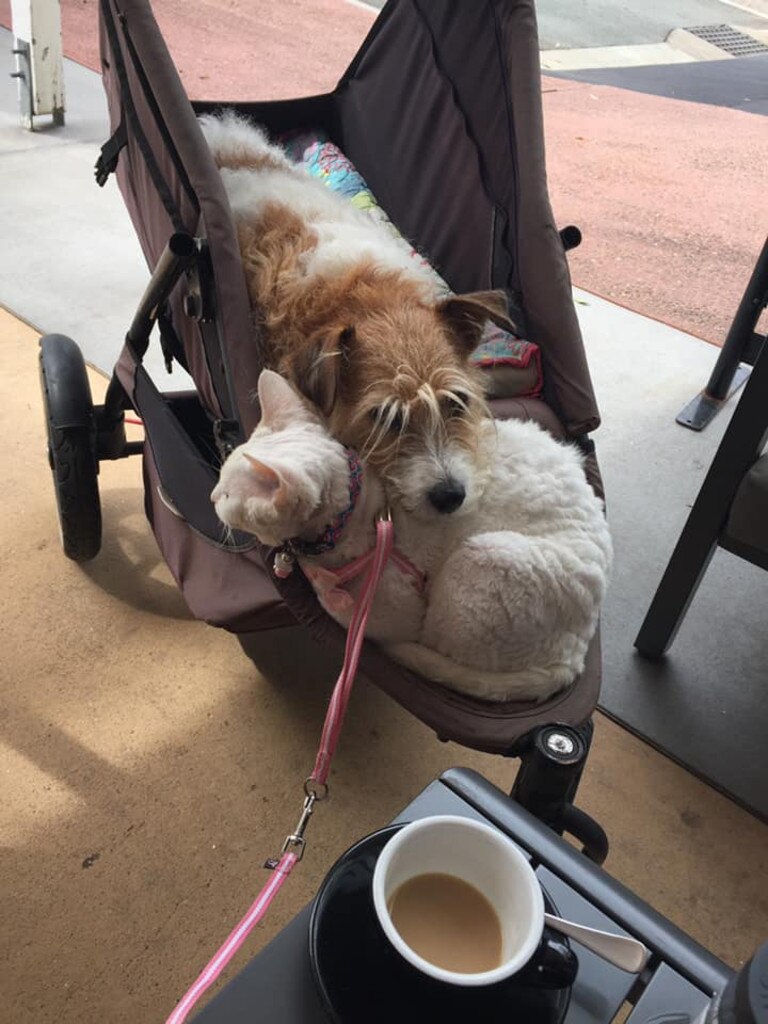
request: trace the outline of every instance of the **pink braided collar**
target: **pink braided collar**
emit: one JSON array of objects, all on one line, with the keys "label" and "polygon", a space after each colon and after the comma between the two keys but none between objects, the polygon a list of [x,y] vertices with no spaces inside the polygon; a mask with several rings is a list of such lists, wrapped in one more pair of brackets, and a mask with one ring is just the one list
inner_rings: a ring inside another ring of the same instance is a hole
[{"label": "pink braided collar", "polygon": [[299,538],[294,538],[288,541],[288,546],[296,556],[315,556],[332,551],[336,546],[348,521],[355,509],[361,492],[362,484],[363,467],[357,454],[353,449],[345,448],[349,467],[349,502],[346,508],[333,519],[318,537],[311,541],[306,541]]}]

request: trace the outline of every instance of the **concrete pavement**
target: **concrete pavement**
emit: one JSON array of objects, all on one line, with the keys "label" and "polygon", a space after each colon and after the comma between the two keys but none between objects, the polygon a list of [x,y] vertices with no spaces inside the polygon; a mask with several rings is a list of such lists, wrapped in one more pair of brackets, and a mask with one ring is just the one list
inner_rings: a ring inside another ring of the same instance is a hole
[{"label": "concrete pavement", "polygon": [[550,49],[660,43],[677,27],[725,23],[748,23],[756,18],[747,0],[743,3],[729,3],[716,0],[637,0],[582,0],[576,5],[570,0],[536,0],[541,47],[546,50]]},{"label": "concrete pavement", "polygon": [[[541,48],[546,51],[628,46],[638,47],[662,44],[670,32],[679,27],[751,21],[768,16],[768,3],[764,0],[678,0],[672,3],[667,0],[582,0],[577,5],[571,0],[536,0]],[[377,9],[384,6],[385,0],[364,0],[368,5]]]}]

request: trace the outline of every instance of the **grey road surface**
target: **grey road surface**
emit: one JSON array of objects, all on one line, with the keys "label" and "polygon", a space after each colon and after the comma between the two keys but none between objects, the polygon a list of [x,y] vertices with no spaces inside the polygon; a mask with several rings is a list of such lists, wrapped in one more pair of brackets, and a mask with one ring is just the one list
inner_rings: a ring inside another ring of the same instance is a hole
[{"label": "grey road surface", "polygon": [[[672,29],[724,23],[739,24],[761,23],[760,19],[742,9],[716,0],[537,0],[540,41],[541,49],[570,48],[662,42]],[[366,0],[371,6],[381,8],[385,0]],[[452,0],[452,2],[474,2],[474,0]],[[744,6],[749,7],[749,0],[744,0]]]},{"label": "grey road surface", "polygon": [[663,41],[672,29],[724,23],[733,24],[747,24],[761,21],[744,10],[715,0],[539,0],[537,6],[541,49],[546,49],[655,43]]}]

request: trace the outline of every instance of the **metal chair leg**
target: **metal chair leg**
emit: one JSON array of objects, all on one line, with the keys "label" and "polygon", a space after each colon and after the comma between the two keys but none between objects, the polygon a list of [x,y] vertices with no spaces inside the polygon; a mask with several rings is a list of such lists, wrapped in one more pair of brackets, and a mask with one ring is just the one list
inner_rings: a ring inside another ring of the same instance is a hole
[{"label": "metal chair leg", "polygon": [[701,509],[695,506],[679,539],[637,636],[633,644],[643,657],[654,660],[662,657],[671,645],[693,599],[717,547],[718,528],[706,521]]},{"label": "metal chair leg", "polygon": [[766,239],[742,298],[709,380],[703,391],[690,402],[675,419],[679,424],[697,431],[704,429],[729,399],[749,377],[749,369],[742,363],[753,365],[762,345],[762,339],[755,333],[762,311],[768,304],[768,239]]},{"label": "metal chair leg", "polygon": [[744,476],[762,451],[768,439],[768,424],[766,420],[765,397],[768,386],[768,348],[764,347],[757,359],[741,398],[706,475],[635,642],[638,651],[647,658],[659,658],[672,642],[714,552],[734,498]]}]

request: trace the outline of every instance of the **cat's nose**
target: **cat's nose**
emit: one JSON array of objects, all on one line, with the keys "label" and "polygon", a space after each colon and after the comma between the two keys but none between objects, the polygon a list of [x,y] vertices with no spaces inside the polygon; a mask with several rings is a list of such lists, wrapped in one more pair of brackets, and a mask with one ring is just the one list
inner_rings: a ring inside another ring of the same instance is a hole
[{"label": "cat's nose", "polygon": [[465,486],[453,478],[447,478],[431,488],[427,495],[430,502],[437,511],[444,514],[449,514],[457,510],[462,504],[466,496]]},{"label": "cat's nose", "polygon": [[212,503],[217,502],[220,498],[225,496],[221,483],[219,482],[214,488],[210,495],[210,499]]}]

